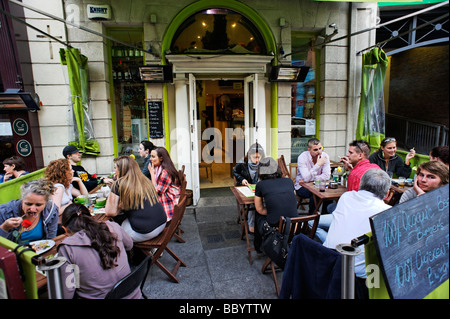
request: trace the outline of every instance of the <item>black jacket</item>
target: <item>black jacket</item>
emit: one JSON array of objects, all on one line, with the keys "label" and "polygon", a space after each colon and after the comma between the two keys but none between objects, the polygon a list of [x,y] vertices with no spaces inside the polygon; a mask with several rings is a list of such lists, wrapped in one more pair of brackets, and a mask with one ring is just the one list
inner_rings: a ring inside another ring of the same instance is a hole
[{"label": "black jacket", "polygon": [[[388,164],[388,171],[395,173],[399,177],[401,176],[407,178],[411,175],[412,170],[410,166],[405,164],[400,156],[395,155],[389,159]],[[383,156],[381,150],[375,152],[369,156],[369,161],[378,165],[382,169],[386,172],[386,161]]]},{"label": "black jacket", "polygon": [[236,180],[236,186],[242,186],[242,182],[245,178],[250,184],[257,184],[256,183],[257,179],[257,175],[256,173],[255,179],[256,181],[253,183],[250,174],[248,167],[248,164],[244,163],[238,163],[235,167],[233,171],[233,174]]}]

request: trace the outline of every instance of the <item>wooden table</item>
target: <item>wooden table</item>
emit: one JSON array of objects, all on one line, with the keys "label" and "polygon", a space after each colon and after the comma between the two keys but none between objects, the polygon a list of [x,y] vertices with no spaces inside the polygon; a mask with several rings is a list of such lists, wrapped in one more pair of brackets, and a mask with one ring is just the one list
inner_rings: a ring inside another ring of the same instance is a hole
[{"label": "wooden table", "polygon": [[313,195],[315,206],[315,210],[313,214],[319,213],[319,209],[324,200],[338,200],[343,193],[347,191],[346,187],[342,186],[343,185],[338,184],[338,188],[334,189],[329,188],[326,188],[325,192],[320,192],[319,188],[314,186],[314,182],[300,182],[300,186],[304,187],[310,191],[314,196]]},{"label": "wooden table", "polygon": [[390,189],[391,193],[393,193],[389,195],[392,195],[387,203],[389,205],[393,206],[398,203],[401,197],[404,192],[412,187],[413,186],[405,186],[402,188],[399,187],[393,184],[391,184]]},{"label": "wooden table", "polygon": [[238,221],[241,226],[241,240],[245,236],[246,241],[247,245],[247,251],[250,265],[252,261],[251,251],[255,251],[254,247],[250,244],[248,228],[248,213],[249,209],[254,208],[254,197],[248,197],[243,194],[239,189],[241,187],[247,188],[247,186],[231,186],[230,188],[234,195],[236,199],[238,207]]}]

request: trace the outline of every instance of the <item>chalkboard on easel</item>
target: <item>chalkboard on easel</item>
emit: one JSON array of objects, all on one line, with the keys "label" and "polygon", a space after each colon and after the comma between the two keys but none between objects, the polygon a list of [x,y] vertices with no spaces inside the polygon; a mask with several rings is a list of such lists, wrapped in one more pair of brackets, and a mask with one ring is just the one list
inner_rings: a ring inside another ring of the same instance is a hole
[{"label": "chalkboard on easel", "polygon": [[149,125],[149,134],[150,138],[161,138],[164,136],[163,129],[163,120],[162,101],[160,100],[149,100],[148,103]]},{"label": "chalkboard on easel", "polygon": [[393,207],[370,218],[370,222],[377,252],[379,262],[390,297],[396,299],[422,299],[449,278],[449,186],[446,185],[437,189]]}]

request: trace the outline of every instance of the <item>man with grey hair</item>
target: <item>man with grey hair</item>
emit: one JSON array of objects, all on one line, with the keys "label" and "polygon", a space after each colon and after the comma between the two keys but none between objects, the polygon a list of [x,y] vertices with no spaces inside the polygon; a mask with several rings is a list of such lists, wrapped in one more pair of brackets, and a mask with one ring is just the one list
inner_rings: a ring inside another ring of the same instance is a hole
[{"label": "man with grey hair", "polygon": [[[319,223],[320,230],[316,233],[321,240],[325,239],[323,245],[334,250],[338,244],[349,243],[355,238],[365,234],[371,231],[369,220],[370,217],[390,208],[383,200],[387,195],[391,184],[391,180],[387,173],[380,169],[373,168],[368,170],[363,174],[358,191],[346,191],[340,198],[336,208],[331,215],[321,215]],[[363,288],[366,277],[364,247],[360,247],[362,250],[361,254],[355,257],[355,274]],[[323,230],[324,226],[328,221],[329,227],[328,234]]]}]

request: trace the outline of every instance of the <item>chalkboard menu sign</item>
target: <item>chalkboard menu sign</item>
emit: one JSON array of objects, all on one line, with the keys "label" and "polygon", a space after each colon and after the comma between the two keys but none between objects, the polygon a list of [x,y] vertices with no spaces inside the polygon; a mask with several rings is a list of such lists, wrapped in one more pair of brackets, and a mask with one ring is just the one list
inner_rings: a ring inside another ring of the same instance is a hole
[{"label": "chalkboard menu sign", "polygon": [[161,138],[164,136],[163,131],[163,122],[162,101],[160,100],[152,100],[148,102],[149,125],[149,134],[150,138]]},{"label": "chalkboard menu sign", "polygon": [[370,218],[370,222],[380,265],[383,273],[387,289],[391,298],[400,299],[422,299],[449,278],[449,186],[447,185],[393,207]]}]

